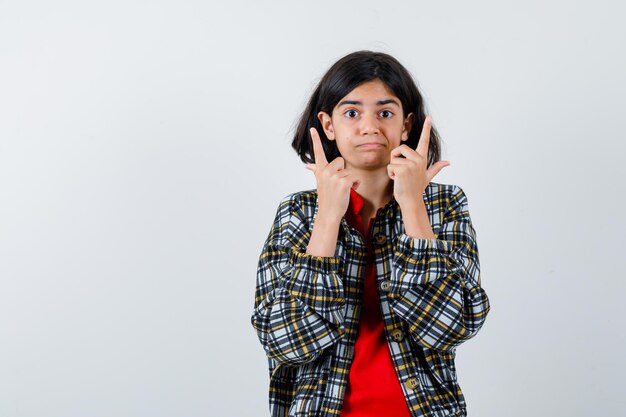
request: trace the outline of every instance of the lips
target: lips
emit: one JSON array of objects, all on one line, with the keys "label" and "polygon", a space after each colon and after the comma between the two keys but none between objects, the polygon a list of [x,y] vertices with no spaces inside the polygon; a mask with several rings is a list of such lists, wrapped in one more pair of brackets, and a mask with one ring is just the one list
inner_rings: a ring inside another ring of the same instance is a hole
[{"label": "lips", "polygon": [[359,145],[359,147],[366,148],[377,148],[385,146],[383,145],[385,144],[370,142],[372,143],[367,143]]}]

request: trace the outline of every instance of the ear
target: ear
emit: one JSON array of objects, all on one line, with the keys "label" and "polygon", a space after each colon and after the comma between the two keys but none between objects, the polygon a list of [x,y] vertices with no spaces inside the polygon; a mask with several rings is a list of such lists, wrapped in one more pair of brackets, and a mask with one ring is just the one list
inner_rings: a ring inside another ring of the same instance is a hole
[{"label": "ear", "polygon": [[402,140],[405,141],[407,140],[414,122],[414,115],[413,113],[409,113],[409,114],[406,118],[403,124],[402,135]]},{"label": "ear", "polygon": [[334,140],[335,138],[334,129],[333,129],[331,116],[327,113],[322,111],[320,111],[317,116],[328,139],[330,140]]}]

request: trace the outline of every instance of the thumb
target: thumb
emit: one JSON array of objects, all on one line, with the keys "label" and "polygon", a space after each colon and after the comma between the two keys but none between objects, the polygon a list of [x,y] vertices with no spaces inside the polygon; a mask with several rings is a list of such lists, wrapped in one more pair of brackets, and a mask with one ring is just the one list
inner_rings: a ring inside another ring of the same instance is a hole
[{"label": "thumb", "polygon": [[450,165],[451,164],[447,161],[439,161],[435,163],[428,169],[429,174],[428,176],[430,181],[434,177],[445,167]]},{"label": "thumb", "polygon": [[315,173],[316,169],[316,168],[315,164],[310,163],[306,163],[308,164],[305,164],[305,168]]}]

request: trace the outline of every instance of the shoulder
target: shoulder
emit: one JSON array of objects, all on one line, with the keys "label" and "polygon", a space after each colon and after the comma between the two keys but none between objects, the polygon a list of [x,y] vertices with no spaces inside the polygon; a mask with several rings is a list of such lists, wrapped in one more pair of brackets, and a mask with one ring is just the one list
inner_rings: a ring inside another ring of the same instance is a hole
[{"label": "shoulder", "polygon": [[295,192],[288,194],[280,199],[277,212],[277,219],[279,218],[285,221],[289,220],[291,221],[295,220],[294,216],[303,220],[313,218],[316,209],[317,201],[317,189],[310,189]]},{"label": "shoulder", "polygon": [[308,190],[304,190],[291,193],[283,197],[280,202],[281,205],[287,204],[292,205],[296,205],[302,207],[310,206],[315,207],[317,200],[317,189],[310,189]]},{"label": "shoulder", "polygon": [[306,230],[311,222],[311,219],[315,210],[317,198],[317,192],[314,188],[313,190],[306,190],[290,193],[281,198],[278,204],[273,223],[266,244],[269,245],[282,245],[289,235],[295,233],[300,233],[299,230]]},{"label": "shoulder", "polygon": [[458,184],[447,184],[432,182],[430,182],[424,192],[424,201],[432,211],[437,211],[443,214],[444,217],[463,215],[467,214],[468,208],[468,200],[465,192]]},{"label": "shoulder", "polygon": [[434,182],[430,182],[426,188],[424,192],[425,200],[428,202],[435,202],[443,200],[449,202],[452,200],[458,200],[464,198],[466,198],[464,190],[458,185],[454,184],[446,184]]}]

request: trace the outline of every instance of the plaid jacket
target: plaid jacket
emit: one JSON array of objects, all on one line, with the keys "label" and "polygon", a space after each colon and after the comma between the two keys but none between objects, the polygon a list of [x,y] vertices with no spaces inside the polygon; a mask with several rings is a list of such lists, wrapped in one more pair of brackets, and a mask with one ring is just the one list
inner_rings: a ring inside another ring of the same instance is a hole
[{"label": "plaid jacket", "polygon": [[[359,232],[347,224],[345,217],[341,219],[335,257],[322,257],[305,254],[317,211],[317,193],[315,189],[290,194],[282,199],[258,261],[255,298],[251,322],[267,355],[269,364],[269,409],[272,417],[303,416],[340,416],[357,332],[367,253],[366,243]],[[371,230],[380,296],[380,306],[391,356],[412,416],[466,416],[466,402],[457,381],[455,355],[457,346],[476,335],[482,326],[490,309],[488,297],[481,285],[476,235],[470,220],[467,198],[460,186],[430,182],[423,195],[435,239],[415,239],[405,234],[400,208],[395,198],[378,211]]]}]

